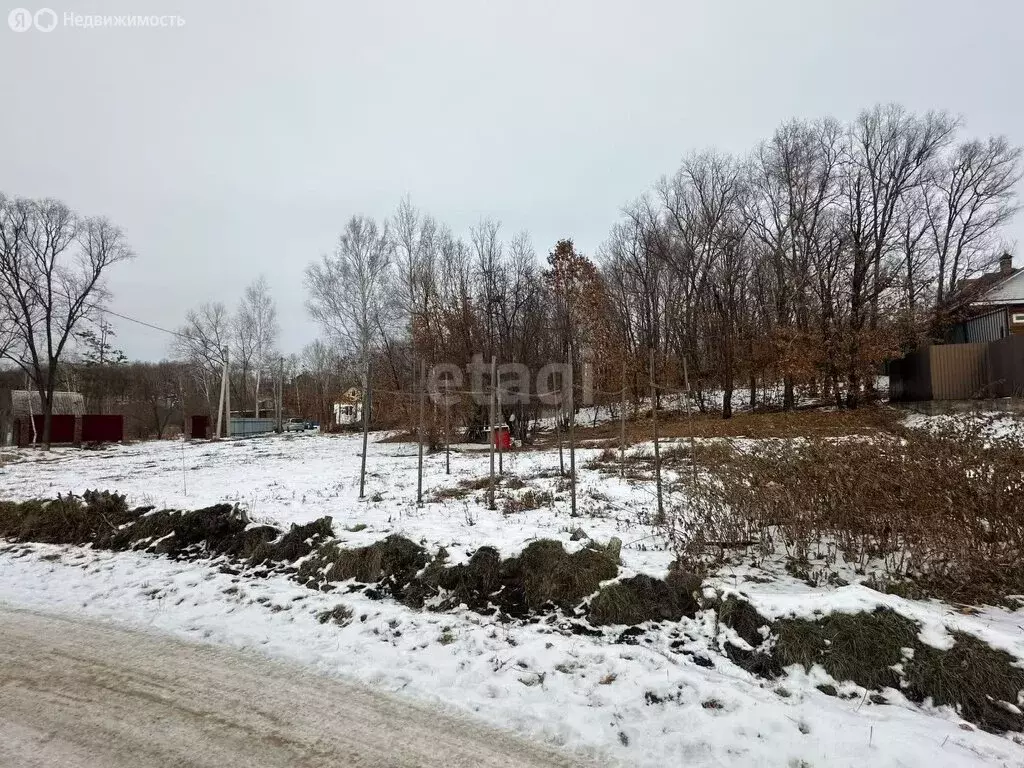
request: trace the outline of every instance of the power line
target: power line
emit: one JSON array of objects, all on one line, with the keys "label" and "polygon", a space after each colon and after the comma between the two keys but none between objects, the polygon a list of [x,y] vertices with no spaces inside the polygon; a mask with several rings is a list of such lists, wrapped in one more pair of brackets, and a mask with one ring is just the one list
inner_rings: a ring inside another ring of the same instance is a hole
[{"label": "power line", "polygon": [[92,308],[97,309],[105,313],[133,323],[174,336],[188,340],[192,340],[188,335],[161,327],[148,322],[119,313],[97,304],[90,304]]}]

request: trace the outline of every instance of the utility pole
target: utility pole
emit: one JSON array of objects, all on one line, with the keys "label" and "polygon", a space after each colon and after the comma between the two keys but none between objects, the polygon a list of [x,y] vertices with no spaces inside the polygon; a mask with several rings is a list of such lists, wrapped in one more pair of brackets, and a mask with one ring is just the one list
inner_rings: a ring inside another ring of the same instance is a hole
[{"label": "utility pole", "polygon": [[226,379],[225,394],[225,403],[226,437],[230,438],[232,434],[231,421],[231,412],[230,369],[229,348],[225,346],[225,375]]},{"label": "utility pole", "polygon": [[284,359],[282,355],[279,360],[277,395],[277,430],[279,433],[283,431],[283,398],[284,380],[283,376],[284,368]]},{"label": "utility pole", "polygon": [[421,359],[420,365],[421,371],[420,382],[419,405],[419,422],[417,430],[418,444],[418,462],[417,485],[417,506],[422,506],[423,502],[423,466],[424,444],[423,440],[424,432],[424,413],[426,388],[425,385],[425,365]]},{"label": "utility pole", "polygon": [[492,356],[490,385],[491,384],[489,415],[489,440],[490,444],[489,448],[490,460],[489,488],[488,493],[489,509],[493,510],[496,509],[495,493],[495,431],[494,427],[495,421],[496,394],[497,390],[496,383],[496,356]]},{"label": "utility pole", "polygon": [[221,385],[219,396],[216,427],[216,431],[213,438],[219,440],[222,435],[222,427],[225,398],[225,393],[227,382],[227,348],[223,348],[222,353],[223,359]]}]

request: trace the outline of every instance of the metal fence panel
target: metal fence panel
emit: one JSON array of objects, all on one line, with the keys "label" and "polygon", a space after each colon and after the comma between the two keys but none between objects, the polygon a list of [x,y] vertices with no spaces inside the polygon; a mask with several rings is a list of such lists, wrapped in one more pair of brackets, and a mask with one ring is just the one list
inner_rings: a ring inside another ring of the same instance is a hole
[{"label": "metal fence panel", "polygon": [[1024,396],[1024,336],[1012,335],[995,342],[989,345],[989,381],[994,397],[1019,397]]},{"label": "metal fence panel", "polygon": [[277,423],[275,418],[242,418],[232,417],[230,420],[230,436],[241,437],[272,432],[276,429]]},{"label": "metal fence panel", "polygon": [[911,353],[894,362],[890,366],[890,400],[897,402],[909,402],[929,400],[932,398],[932,386],[930,356],[931,347],[926,347]]},{"label": "metal fence panel", "polygon": [[1008,335],[1007,315],[1006,310],[1002,308],[969,320],[965,324],[965,338],[962,340],[968,343],[989,342],[1000,340]]},{"label": "metal fence panel", "polygon": [[930,351],[932,394],[932,400],[959,400],[990,396],[989,389],[988,343],[968,343],[931,346]]}]

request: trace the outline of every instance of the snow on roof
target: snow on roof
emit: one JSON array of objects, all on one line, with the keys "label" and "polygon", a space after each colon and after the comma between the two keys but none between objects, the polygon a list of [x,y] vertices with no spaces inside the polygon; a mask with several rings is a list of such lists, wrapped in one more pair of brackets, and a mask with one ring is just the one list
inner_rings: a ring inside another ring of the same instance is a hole
[{"label": "snow on roof", "polygon": [[[30,390],[11,390],[11,411],[14,418],[24,417],[29,415],[42,413],[41,400],[40,394],[36,391]],[[69,414],[79,416],[84,415],[84,396],[77,392],[58,391],[53,393],[53,414]]]},{"label": "snow on roof", "polygon": [[996,283],[980,294],[972,303],[977,304],[1009,304],[1024,303],[1024,270],[1019,270],[1006,278]]}]

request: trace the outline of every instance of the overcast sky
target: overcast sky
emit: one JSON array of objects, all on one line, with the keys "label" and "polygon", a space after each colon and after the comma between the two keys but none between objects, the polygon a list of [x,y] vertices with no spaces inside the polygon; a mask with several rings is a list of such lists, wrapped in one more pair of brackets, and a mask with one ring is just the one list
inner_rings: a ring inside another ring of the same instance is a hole
[{"label": "overcast sky", "polygon": [[[602,243],[621,206],[677,167],[684,154],[708,146],[745,152],[790,116],[848,118],[876,102],[898,101],[915,110],[943,107],[963,116],[971,134],[1001,133],[1024,145],[1024,5],[1014,1],[874,0],[839,2],[530,1],[314,2],[98,2],[47,0],[57,15],[72,14],[176,14],[186,21],[183,27],[30,30],[21,34],[0,26],[0,189],[9,195],[59,197],[83,213],[106,215],[125,229],[138,258],[111,271],[112,309],[166,327],[178,327],[187,309],[209,299],[234,305],[246,284],[264,272],[278,303],[284,352],[298,351],[318,333],[302,307],[304,265],[332,248],[345,220],[355,212],[387,217],[404,194],[461,234],[485,215],[501,221],[506,238],[525,228],[542,256],[559,237],[570,237],[589,255]],[[114,318],[121,345],[132,358],[160,358],[168,352],[167,336]],[[17,6],[38,10],[39,5],[2,0],[3,19]],[[1019,217],[1008,236],[1024,244],[1024,217]]]}]

